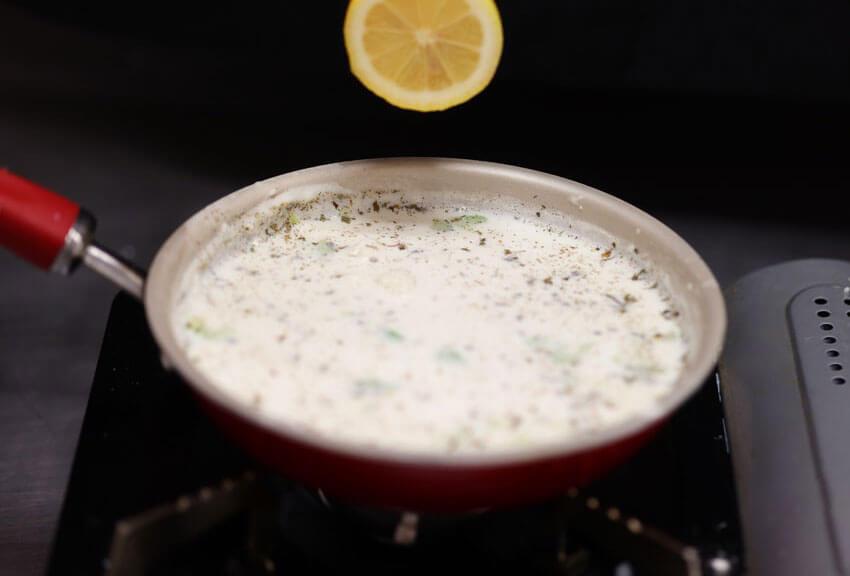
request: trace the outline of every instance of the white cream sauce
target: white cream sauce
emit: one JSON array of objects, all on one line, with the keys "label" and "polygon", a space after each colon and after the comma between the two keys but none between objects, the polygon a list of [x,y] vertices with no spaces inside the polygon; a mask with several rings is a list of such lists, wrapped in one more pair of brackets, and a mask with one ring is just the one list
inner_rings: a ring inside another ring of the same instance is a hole
[{"label": "white cream sauce", "polygon": [[294,427],[355,445],[423,453],[470,453],[541,447],[648,414],[672,390],[687,351],[669,293],[638,254],[577,226],[561,212],[507,198],[389,192],[341,193],[337,190],[287,200],[285,194],[225,227],[185,275],[171,318],[180,345],[200,370],[229,397]]}]

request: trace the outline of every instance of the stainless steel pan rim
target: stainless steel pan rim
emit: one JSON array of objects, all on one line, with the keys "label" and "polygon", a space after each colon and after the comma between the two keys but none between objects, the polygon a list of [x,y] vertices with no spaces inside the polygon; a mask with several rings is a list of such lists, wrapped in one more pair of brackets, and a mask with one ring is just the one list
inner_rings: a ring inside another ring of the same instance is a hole
[{"label": "stainless steel pan rim", "polygon": [[[449,158],[383,158],[334,163],[283,174],[236,191],[201,210],[177,229],[161,247],[151,266],[145,287],[144,300],[148,321],[166,363],[175,369],[192,389],[221,408],[271,433],[314,448],[354,458],[409,465],[443,467],[498,467],[556,458],[587,451],[623,440],[661,422],[687,400],[701,385],[713,370],[725,337],[726,315],[722,293],[712,272],[693,248],[667,226],[641,210],[611,195],[567,179],[536,171],[497,163]],[[181,271],[180,263],[189,259],[219,224],[290,187],[313,184],[368,181],[372,173],[415,183],[420,178],[436,176],[445,181],[482,181],[527,188],[565,196],[577,218],[583,218],[611,232],[615,237],[632,242],[661,269],[673,274],[671,289],[685,306],[682,322],[692,332],[689,357],[672,393],[661,401],[653,413],[581,436],[531,449],[513,449],[474,454],[445,454],[421,453],[390,449],[369,449],[343,440],[310,434],[234,400],[206,378],[178,346],[169,322],[175,276]]]}]

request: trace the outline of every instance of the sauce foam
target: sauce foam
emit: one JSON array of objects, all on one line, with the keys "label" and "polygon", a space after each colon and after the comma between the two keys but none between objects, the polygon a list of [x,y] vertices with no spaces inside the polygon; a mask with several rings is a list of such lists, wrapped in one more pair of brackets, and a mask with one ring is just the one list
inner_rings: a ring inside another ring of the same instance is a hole
[{"label": "sauce foam", "polygon": [[203,374],[232,399],[300,430],[357,446],[435,454],[488,452],[543,447],[653,413],[657,404],[674,390],[687,350],[669,292],[647,262],[598,231],[577,225],[563,212],[513,199],[445,193],[355,192],[327,189],[272,200],[227,225],[185,274],[171,316],[178,343]]}]

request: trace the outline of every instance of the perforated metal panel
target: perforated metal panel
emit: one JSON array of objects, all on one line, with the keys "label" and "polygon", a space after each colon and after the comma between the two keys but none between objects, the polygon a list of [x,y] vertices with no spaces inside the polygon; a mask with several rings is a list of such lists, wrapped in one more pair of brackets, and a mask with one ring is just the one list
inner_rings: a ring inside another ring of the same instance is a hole
[{"label": "perforated metal panel", "polygon": [[850,559],[850,383],[850,280],[842,285],[819,285],[803,290],[792,299],[787,310],[803,405],[807,415],[808,431],[813,449],[814,464],[821,488],[825,519],[829,525],[830,544],[842,572],[846,574]]},{"label": "perforated metal panel", "polygon": [[729,326],[719,369],[723,401],[735,473],[748,573],[754,576],[829,575],[850,574],[850,410],[850,306],[846,302],[845,287],[850,286],[850,261],[814,259],[789,262],[761,269],[739,280],[726,291]]}]

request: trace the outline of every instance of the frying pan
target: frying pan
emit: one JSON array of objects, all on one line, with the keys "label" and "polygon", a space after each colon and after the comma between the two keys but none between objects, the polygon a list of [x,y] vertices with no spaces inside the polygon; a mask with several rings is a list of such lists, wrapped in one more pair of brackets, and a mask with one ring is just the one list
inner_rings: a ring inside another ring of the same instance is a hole
[{"label": "frying pan", "polygon": [[[566,179],[508,165],[463,160],[431,158],[395,158],[336,163],[293,172],[250,185],[208,205],[180,226],[157,252],[146,278],[143,272],[93,242],[94,219],[75,204],[9,172],[0,169],[0,243],[40,267],[67,274],[80,262],[111,280],[144,302],[147,319],[166,367],[178,372],[212,420],[260,463],[281,474],[333,496],[357,503],[421,511],[457,512],[476,508],[511,505],[546,498],[575,485],[580,487],[624,462],[652,438],[674,411],[697,390],[713,368],[722,347],[726,325],[725,307],[718,283],[699,255],[681,238],[662,223],[633,206],[610,195]],[[293,187],[336,184],[352,190],[391,189],[429,191],[449,190],[511,196],[544,204],[601,228],[622,246],[634,246],[669,286],[689,350],[674,392],[641,417],[544,447],[477,454],[414,455],[395,450],[359,448],[337,439],[316,436],[271,419],[226,396],[198,370],[179,347],[170,322],[171,305],[178,289],[181,275],[223,223],[233,220],[253,207]]]}]

